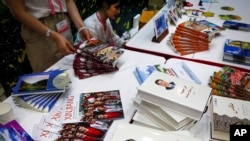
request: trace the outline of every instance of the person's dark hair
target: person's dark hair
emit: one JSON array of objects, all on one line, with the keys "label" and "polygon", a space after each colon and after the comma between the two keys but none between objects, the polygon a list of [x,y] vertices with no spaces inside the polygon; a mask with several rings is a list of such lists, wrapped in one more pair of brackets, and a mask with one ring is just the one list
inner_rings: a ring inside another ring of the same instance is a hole
[{"label": "person's dark hair", "polygon": [[119,8],[120,6],[121,8],[121,0],[97,0],[96,2],[98,10],[99,9],[103,8],[106,3],[107,8],[111,6],[110,5],[120,2]]},{"label": "person's dark hair", "polygon": [[159,81],[163,81],[161,79],[157,79],[156,81],[155,79],[155,84],[158,84]]}]

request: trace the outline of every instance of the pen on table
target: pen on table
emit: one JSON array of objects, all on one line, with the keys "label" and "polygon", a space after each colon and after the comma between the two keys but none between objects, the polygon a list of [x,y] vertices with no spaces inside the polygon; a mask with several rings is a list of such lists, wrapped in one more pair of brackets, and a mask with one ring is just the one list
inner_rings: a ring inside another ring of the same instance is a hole
[{"label": "pen on table", "polygon": [[188,66],[188,64],[187,66],[185,62],[182,62],[182,67],[188,74],[190,78],[196,82],[196,83],[201,84],[201,81],[200,80]]}]

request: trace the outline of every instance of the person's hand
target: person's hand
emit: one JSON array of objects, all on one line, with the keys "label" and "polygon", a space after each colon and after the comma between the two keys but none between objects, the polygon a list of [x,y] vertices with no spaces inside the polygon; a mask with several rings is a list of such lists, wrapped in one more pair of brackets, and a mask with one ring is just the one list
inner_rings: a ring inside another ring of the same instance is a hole
[{"label": "person's hand", "polygon": [[52,38],[56,43],[58,51],[62,53],[64,55],[72,54],[76,52],[76,50],[73,46],[71,42],[69,41],[63,36],[59,33],[55,32],[52,32]]},{"label": "person's hand", "polygon": [[90,33],[88,29],[83,29],[85,30],[81,30],[79,33],[81,36],[83,40],[88,40],[88,41],[93,38],[92,34]]}]

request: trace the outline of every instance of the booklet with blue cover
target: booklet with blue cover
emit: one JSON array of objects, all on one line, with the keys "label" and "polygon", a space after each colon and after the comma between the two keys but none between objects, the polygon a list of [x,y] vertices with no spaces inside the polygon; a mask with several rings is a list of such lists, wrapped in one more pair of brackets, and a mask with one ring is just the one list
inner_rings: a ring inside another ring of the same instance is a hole
[{"label": "booklet with blue cover", "polygon": [[28,95],[35,94],[45,94],[59,92],[64,92],[66,87],[67,87],[70,82],[66,70],[58,69],[57,70],[53,70],[46,72],[37,73],[25,74],[19,77],[19,81],[18,79],[16,86],[12,89],[12,96]]},{"label": "booklet with blue cover", "polygon": [[233,21],[229,21],[227,20],[223,22],[223,27],[231,29],[239,30],[246,31],[250,31],[250,24],[248,23],[242,23]]},{"label": "booklet with blue cover", "polygon": [[2,141],[6,140],[7,141],[7,140],[12,141],[35,141],[32,138],[23,128],[16,120],[13,120],[3,125],[0,124],[0,140]]},{"label": "booklet with blue cover", "polygon": [[13,89],[12,94],[13,100],[17,106],[43,112],[49,112],[53,107],[56,103],[60,97],[66,90],[67,89],[70,82],[70,80],[68,76],[68,72],[65,70],[59,69],[55,69],[57,70],[53,70],[46,72],[27,74],[22,75],[19,79],[16,86]]},{"label": "booklet with blue cover", "polygon": [[226,61],[234,63],[242,64],[246,65],[250,65],[250,42],[246,41],[237,40],[233,39],[227,39],[225,40],[223,56],[223,61]]}]

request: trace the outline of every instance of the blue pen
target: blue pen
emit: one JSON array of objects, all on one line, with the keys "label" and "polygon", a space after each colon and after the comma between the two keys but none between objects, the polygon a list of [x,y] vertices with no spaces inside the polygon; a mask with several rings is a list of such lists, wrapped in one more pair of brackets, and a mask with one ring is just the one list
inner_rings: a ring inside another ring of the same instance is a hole
[{"label": "blue pen", "polygon": [[196,83],[201,84],[201,81],[199,79],[193,72],[186,64],[185,62],[182,62],[182,67],[188,74],[190,78],[196,82]]}]

